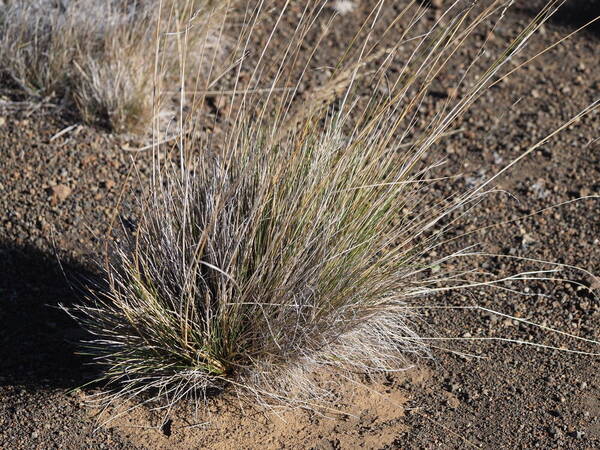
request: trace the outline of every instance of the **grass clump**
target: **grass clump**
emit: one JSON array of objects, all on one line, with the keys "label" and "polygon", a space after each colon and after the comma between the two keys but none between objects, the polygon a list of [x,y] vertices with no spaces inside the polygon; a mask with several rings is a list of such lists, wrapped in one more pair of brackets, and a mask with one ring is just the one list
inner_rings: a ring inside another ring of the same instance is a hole
[{"label": "grass clump", "polygon": [[[375,36],[372,26],[383,3],[379,3],[324,85],[298,106],[296,97],[310,60],[302,61],[301,45],[321,11],[318,3],[309,2],[295,31],[275,60],[267,61],[270,37],[242,87],[234,80],[233,97],[237,100],[226,116],[229,126],[219,141],[196,132],[192,117],[173,148],[155,145],[153,181],[141,205],[140,219],[134,233],[115,247],[106,271],[109,288],[97,293],[93,303],[70,311],[97,337],[85,345],[103,368],[114,398],[131,397],[144,393],[174,401],[192,392],[229,387],[260,400],[309,405],[322,393],[310,375],[327,368],[344,374],[402,370],[412,358],[429,355],[428,347],[412,329],[409,300],[435,292],[488,283],[489,275],[476,270],[450,272],[443,269],[446,262],[466,252],[429,257],[444,239],[452,213],[479,200],[488,183],[440,201],[428,194],[435,167],[423,164],[422,159],[445,134],[451,125],[500,76],[505,65],[552,12],[555,2],[542,11],[481,74],[464,73],[464,96],[450,96],[432,121],[417,127],[420,103],[469,35],[491,17],[502,17],[506,5],[499,1],[478,9],[456,1],[425,35],[417,31],[424,9],[410,1],[397,20],[408,24],[389,49],[380,44],[388,31]],[[249,28],[240,36],[233,61],[243,61],[252,31],[262,13],[259,7],[248,15]],[[405,64],[392,78],[387,69],[399,55]],[[256,88],[268,85],[267,93]]]},{"label": "grass clump", "polygon": [[[216,41],[215,13],[210,0],[13,0],[0,2],[0,73],[32,100],[55,98],[68,108],[74,107],[80,119],[91,124],[99,124],[120,132],[147,132],[158,99],[152,93],[158,79],[171,84],[179,79],[180,61],[183,56],[178,50],[176,39],[170,39],[157,55],[156,36],[176,21],[185,21],[190,24],[186,37],[188,43],[185,58],[193,68],[207,66],[206,55]],[[161,62],[161,73],[156,74],[157,60]],[[163,100],[159,107],[170,108],[169,103]]]}]

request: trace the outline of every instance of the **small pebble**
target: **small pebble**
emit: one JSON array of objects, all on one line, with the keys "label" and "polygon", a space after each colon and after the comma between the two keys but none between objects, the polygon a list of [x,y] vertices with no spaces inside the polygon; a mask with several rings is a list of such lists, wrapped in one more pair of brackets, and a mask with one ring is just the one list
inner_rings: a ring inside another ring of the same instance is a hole
[{"label": "small pebble", "polygon": [[71,189],[67,185],[61,184],[56,185],[50,188],[50,192],[52,197],[52,202],[55,204],[66,200],[71,193]]},{"label": "small pebble", "polygon": [[570,433],[569,432],[569,437],[570,436],[576,439],[582,439],[584,435],[584,433],[580,431],[574,431]]}]

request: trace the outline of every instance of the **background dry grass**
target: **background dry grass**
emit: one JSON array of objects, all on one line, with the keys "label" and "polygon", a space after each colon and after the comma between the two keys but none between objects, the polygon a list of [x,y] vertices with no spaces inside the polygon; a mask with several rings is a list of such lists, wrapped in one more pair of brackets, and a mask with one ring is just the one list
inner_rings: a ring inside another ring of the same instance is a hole
[{"label": "background dry grass", "polygon": [[[219,20],[210,0],[116,0],[98,1],[76,0],[5,0],[0,6],[0,71],[32,100],[49,99],[61,103],[68,109],[75,107],[78,116],[86,122],[106,126],[118,132],[147,132],[154,113],[172,112],[173,108],[168,97],[157,97],[154,89],[158,83],[178,87],[181,61],[186,61],[188,77],[192,78],[199,75],[201,68],[209,65],[207,60],[216,48]],[[168,33],[178,31],[182,22],[189,24],[183,36]],[[185,38],[186,46],[180,45]]]}]

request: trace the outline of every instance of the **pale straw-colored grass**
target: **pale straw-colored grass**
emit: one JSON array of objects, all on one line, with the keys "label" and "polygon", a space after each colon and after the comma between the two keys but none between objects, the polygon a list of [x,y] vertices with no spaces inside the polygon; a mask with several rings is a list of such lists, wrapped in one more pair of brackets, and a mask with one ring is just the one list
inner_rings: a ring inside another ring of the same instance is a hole
[{"label": "pale straw-colored grass", "polygon": [[[154,89],[157,82],[178,87],[180,75],[180,61],[185,58],[189,67],[189,74],[197,75],[201,68],[210,66],[212,53],[220,51],[218,34],[219,14],[209,0],[28,0],[4,0],[0,5],[0,73],[32,100],[50,99],[70,111],[75,111],[79,120],[108,127],[117,132],[147,132],[156,108],[169,111],[173,108],[166,97],[156,97]],[[178,22],[188,23],[186,55],[182,55],[175,39],[169,40],[157,50],[157,34]],[[157,58],[161,61],[159,74],[155,71]]]}]

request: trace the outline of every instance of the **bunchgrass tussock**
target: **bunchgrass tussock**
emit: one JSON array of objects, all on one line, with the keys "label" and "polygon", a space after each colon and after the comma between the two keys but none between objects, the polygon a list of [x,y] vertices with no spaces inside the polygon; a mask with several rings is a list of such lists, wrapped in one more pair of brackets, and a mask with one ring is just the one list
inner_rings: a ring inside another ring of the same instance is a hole
[{"label": "bunchgrass tussock", "polygon": [[[227,388],[265,403],[312,407],[326,392],[315,383],[313,374],[333,370],[344,375],[405,370],[415,359],[429,356],[428,343],[415,334],[409,302],[438,292],[546,276],[547,270],[499,277],[474,269],[457,272],[442,269],[449,260],[476,257],[473,248],[434,257],[429,256],[443,243],[457,211],[467,211],[492,189],[491,179],[477,187],[441,199],[431,196],[430,186],[445,181],[434,177],[436,165],[422,160],[451,129],[452,123],[508,70],[505,66],[560,3],[552,1],[483,71],[474,72],[475,63],[464,70],[460,83],[464,95],[445,98],[433,120],[419,124],[419,106],[441,73],[475,30],[501,19],[509,4],[493,1],[484,7],[460,1],[451,4],[429,30],[422,32],[423,7],[410,1],[388,28],[375,27],[384,2],[379,1],[338,62],[331,67],[329,81],[299,101],[299,88],[308,74],[313,52],[303,60],[302,42],[312,32],[325,4],[307,1],[294,32],[278,47],[277,30],[289,4],[277,12],[263,49],[248,57],[253,31],[267,9],[262,3],[246,11],[245,26],[231,53],[231,101],[220,137],[204,133],[193,114],[189,115],[174,145],[154,145],[152,182],[141,202],[136,231],[111,244],[105,267],[108,288],[95,293],[89,303],[69,310],[95,337],[84,345],[104,371],[108,401],[137,397],[167,400],[168,404],[190,395]],[[389,72],[391,62],[403,60],[402,70]],[[202,94],[195,94],[189,104],[202,105]],[[382,45],[393,31],[394,40],[390,47]],[[325,20],[327,27],[335,23],[335,16]],[[204,90],[218,84],[209,80]]]},{"label": "bunchgrass tussock", "polygon": [[[209,66],[213,53],[223,50],[216,47],[220,12],[214,9],[210,0],[100,0],[17,0],[0,2],[0,73],[29,98],[35,100],[49,99],[77,112],[79,120],[108,127],[117,132],[146,132],[157,107],[166,111],[173,109],[167,98],[159,99],[152,94],[157,82],[164,86],[179,87],[180,60],[186,59],[189,72],[194,74]],[[187,54],[183,55],[176,39],[169,39],[157,50],[157,35],[177,22],[184,22],[189,25],[186,31]],[[157,59],[161,61],[159,74],[155,71]]]}]

